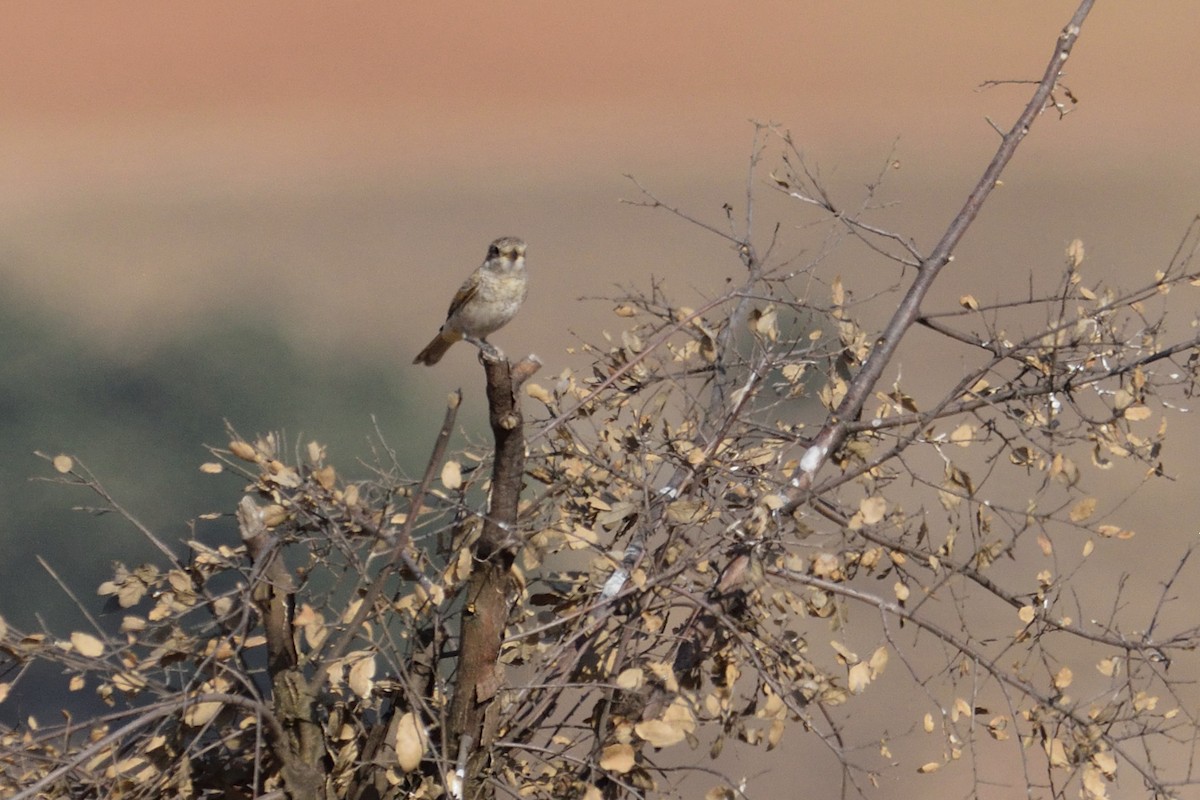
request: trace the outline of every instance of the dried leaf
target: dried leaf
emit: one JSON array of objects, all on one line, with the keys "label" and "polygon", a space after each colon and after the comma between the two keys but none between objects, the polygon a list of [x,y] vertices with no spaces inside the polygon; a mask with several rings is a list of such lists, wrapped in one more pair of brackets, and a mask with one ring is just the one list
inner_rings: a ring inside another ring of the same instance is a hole
[{"label": "dried leaf", "polygon": [[70,641],[75,650],[85,657],[92,658],[98,658],[104,651],[104,645],[102,641],[96,637],[90,634],[81,632],[75,632],[71,634]]},{"label": "dried leaf", "polygon": [[402,716],[397,726],[394,745],[397,756],[397,762],[403,772],[411,772],[419,767],[428,745],[428,737],[424,727],[413,712],[409,711]]},{"label": "dried leaf", "polygon": [[871,525],[876,524],[884,518],[887,508],[887,502],[882,496],[872,496],[864,499],[860,501],[859,508],[864,524]]},{"label": "dried leaf", "polygon": [[1093,752],[1091,756],[1091,760],[1107,778],[1112,779],[1115,775],[1117,768],[1116,758],[1109,752]]},{"label": "dried leaf", "polygon": [[1082,781],[1082,796],[1088,800],[1106,800],[1107,796],[1107,785],[1100,770],[1094,766],[1089,765],[1083,770]]},{"label": "dried leaf", "polygon": [[626,690],[634,690],[640,688],[644,682],[644,672],[639,668],[632,668],[622,671],[618,676],[615,682],[618,688]]},{"label": "dried leaf", "polygon": [[54,457],[52,463],[56,471],[65,474],[70,472],[73,468],[73,460],[68,456],[60,454]]},{"label": "dried leaf", "polygon": [[1044,742],[1044,747],[1052,767],[1068,768],[1070,765],[1063,742],[1057,738],[1053,738]]},{"label": "dried leaf", "polygon": [[969,446],[972,442],[974,438],[974,430],[971,425],[964,423],[953,430],[949,437],[951,443],[964,448]]},{"label": "dried leaf", "polygon": [[600,765],[603,769],[620,774],[624,774],[633,768],[635,761],[633,748],[628,744],[617,743],[605,747],[601,754]]},{"label": "dried leaf", "polygon": [[871,674],[870,665],[866,662],[860,662],[849,668],[847,686],[851,693],[855,694],[859,694],[863,692],[871,680]]},{"label": "dried leaf", "polygon": [[885,669],[889,660],[889,654],[886,647],[878,647],[872,654],[868,661],[870,667],[872,680],[877,678]]},{"label": "dried leaf", "polygon": [[321,487],[327,491],[332,491],[336,484],[336,472],[333,466],[328,465],[319,469],[313,471],[312,475]]},{"label": "dried leaf", "polygon": [[553,398],[551,394],[543,387],[539,384],[534,382],[528,382],[525,387],[526,394],[530,397],[546,405],[552,404]]},{"label": "dried leaf", "polygon": [[831,298],[833,306],[842,306],[845,302],[845,290],[840,275],[834,278],[831,287]]},{"label": "dried leaf", "polygon": [[777,341],[778,337],[777,312],[774,305],[769,305],[764,309],[752,309],[748,323],[752,332],[772,342]]},{"label": "dried leaf", "polygon": [[462,475],[460,462],[449,460],[443,466],[441,472],[441,481],[444,486],[451,491],[458,490],[462,485]]},{"label": "dried leaf", "polygon": [[370,696],[373,686],[373,678],[376,672],[376,661],[373,654],[368,653],[357,658],[350,668],[347,682],[352,691],[359,697],[365,699]]},{"label": "dried leaf", "polygon": [[1069,267],[1073,270],[1077,268],[1083,262],[1085,254],[1085,249],[1083,243],[1080,239],[1076,238],[1068,246],[1066,252],[1067,260]]},{"label": "dried leaf", "polygon": [[253,446],[246,442],[238,440],[229,443],[229,451],[236,457],[248,462],[255,463],[259,460],[259,454]]},{"label": "dried leaf", "polygon": [[1152,410],[1143,405],[1132,405],[1124,410],[1123,415],[1127,420],[1134,421],[1139,421],[1147,419],[1152,416]]},{"label": "dried leaf", "polygon": [[223,703],[218,701],[207,701],[194,704],[187,707],[183,714],[183,719],[184,723],[192,727],[198,727],[210,722],[223,707]]},{"label": "dried leaf", "polygon": [[1092,497],[1088,497],[1081,500],[1070,510],[1069,515],[1070,520],[1075,523],[1079,523],[1084,521],[1091,517],[1095,511],[1097,504],[1097,499]]},{"label": "dried leaf", "polygon": [[1003,716],[997,716],[990,720],[988,724],[988,731],[990,736],[997,741],[1005,741],[1009,738],[1009,734],[1007,730],[1008,724],[1007,718]]},{"label": "dried leaf", "polygon": [[[664,516],[670,523],[683,524],[697,523],[703,521],[707,513],[708,507],[705,501],[685,498],[673,501],[665,509]],[[631,503],[630,510],[634,510]]]}]

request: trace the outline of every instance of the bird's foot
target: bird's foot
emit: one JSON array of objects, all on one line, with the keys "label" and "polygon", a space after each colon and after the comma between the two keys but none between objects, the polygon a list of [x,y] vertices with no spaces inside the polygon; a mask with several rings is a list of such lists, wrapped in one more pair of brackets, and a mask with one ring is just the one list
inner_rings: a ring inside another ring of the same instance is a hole
[{"label": "bird's foot", "polygon": [[464,340],[476,346],[479,350],[480,358],[485,361],[493,363],[497,363],[505,360],[505,356],[501,350],[485,340],[472,337],[464,337]]}]

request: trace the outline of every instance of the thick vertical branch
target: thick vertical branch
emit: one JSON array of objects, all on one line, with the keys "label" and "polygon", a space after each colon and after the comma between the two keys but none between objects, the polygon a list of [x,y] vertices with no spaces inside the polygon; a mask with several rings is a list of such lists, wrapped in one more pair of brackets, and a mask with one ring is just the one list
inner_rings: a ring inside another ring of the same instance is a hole
[{"label": "thick vertical branch", "polygon": [[273,712],[280,722],[285,741],[273,736],[272,748],[281,765],[281,771],[290,797],[300,800],[316,800],[325,797],[325,775],[323,771],[324,740],[315,709],[317,689],[311,685],[298,665],[299,659],[292,633],[291,609],[294,605],[295,583],[284,565],[278,549],[272,546],[271,536],[263,520],[263,512],[250,496],[242,497],[237,511],[240,533],[254,562],[257,578],[252,588],[253,598],[261,614],[268,652],[268,667],[272,682]]},{"label": "thick vertical branch", "polygon": [[458,668],[449,717],[450,740],[462,749],[475,748],[468,756],[462,797],[484,797],[483,785],[479,777],[486,764],[490,744],[494,741],[498,720],[493,708],[501,682],[500,650],[513,598],[510,571],[516,548],[517,516],[525,463],[525,442],[522,416],[517,393],[522,383],[540,367],[540,363],[530,357],[513,366],[507,359],[482,359],[486,373],[490,423],[495,441],[495,448],[489,505],[481,533],[474,545],[474,567],[466,588]]}]

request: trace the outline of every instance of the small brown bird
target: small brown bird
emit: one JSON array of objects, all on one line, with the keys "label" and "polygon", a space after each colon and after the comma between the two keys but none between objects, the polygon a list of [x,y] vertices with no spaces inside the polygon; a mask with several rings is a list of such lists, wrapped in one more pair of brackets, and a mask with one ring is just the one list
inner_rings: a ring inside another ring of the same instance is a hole
[{"label": "small brown bird", "polygon": [[512,320],[527,295],[527,275],[525,265],[526,243],[517,237],[502,237],[492,242],[482,265],[473,272],[462,285],[452,300],[445,322],[437,335],[416,357],[413,364],[435,365],[454,343],[464,338],[482,348],[489,348],[486,337]]}]

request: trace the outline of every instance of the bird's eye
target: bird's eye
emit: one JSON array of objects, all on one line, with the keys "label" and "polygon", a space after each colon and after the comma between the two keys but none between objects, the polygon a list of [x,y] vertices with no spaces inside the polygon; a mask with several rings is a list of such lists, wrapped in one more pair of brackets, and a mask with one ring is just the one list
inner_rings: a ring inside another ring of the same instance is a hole
[{"label": "bird's eye", "polygon": [[487,258],[495,258],[499,256],[499,249],[495,246],[489,247]]}]

